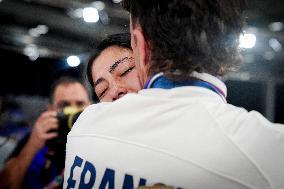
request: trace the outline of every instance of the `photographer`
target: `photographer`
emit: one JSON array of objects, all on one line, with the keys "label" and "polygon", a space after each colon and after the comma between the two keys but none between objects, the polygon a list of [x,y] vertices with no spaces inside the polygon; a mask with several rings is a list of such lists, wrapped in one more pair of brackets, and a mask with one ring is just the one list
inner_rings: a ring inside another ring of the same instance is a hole
[{"label": "photographer", "polygon": [[18,145],[6,163],[4,168],[0,174],[0,188],[27,188],[31,189],[38,188],[43,188],[51,183],[55,180],[59,180],[60,177],[64,168],[65,150],[65,143],[59,142],[62,136],[59,131],[60,131],[62,126],[59,122],[58,117],[58,113],[62,111],[66,107],[73,107],[81,110],[91,103],[90,98],[86,89],[78,80],[68,77],[63,77],[56,81],[51,90],[50,100],[46,111],[42,113],[36,121],[30,134],[22,141],[20,141]]}]

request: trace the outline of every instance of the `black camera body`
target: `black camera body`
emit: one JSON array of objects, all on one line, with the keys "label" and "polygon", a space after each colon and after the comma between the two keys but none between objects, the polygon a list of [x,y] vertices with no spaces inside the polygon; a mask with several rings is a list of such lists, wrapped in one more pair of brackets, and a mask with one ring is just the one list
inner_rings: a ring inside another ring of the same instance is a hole
[{"label": "black camera body", "polygon": [[67,135],[71,129],[73,125],[79,116],[81,114],[82,110],[70,107],[65,107],[62,112],[57,113],[58,124],[59,124],[58,130],[51,132],[57,132],[58,136],[55,138],[47,141],[47,145],[49,149],[49,153],[47,154],[47,158],[51,160],[59,169],[63,169],[64,167],[65,161],[66,147],[67,139]]},{"label": "black camera body", "polygon": [[80,109],[75,108],[71,107],[65,107],[62,112],[57,113],[58,125],[59,125],[58,129],[59,130],[53,131],[58,133],[58,136],[55,138],[51,140],[47,141],[47,146],[48,144],[49,149],[55,152],[59,150],[60,150],[64,149],[64,153],[65,152],[65,148],[67,141],[67,135],[71,129],[73,125],[76,121],[80,114],[81,114],[82,110]]}]

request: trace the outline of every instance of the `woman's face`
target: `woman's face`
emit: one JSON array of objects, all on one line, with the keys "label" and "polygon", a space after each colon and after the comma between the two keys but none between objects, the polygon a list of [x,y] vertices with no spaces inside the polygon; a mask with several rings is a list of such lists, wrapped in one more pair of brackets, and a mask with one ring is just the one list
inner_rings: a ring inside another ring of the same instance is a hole
[{"label": "woman's face", "polygon": [[126,48],[118,47],[119,46],[114,46],[106,49],[94,60],[92,68],[92,77],[94,84],[94,90],[100,101],[105,102],[110,102],[118,99],[128,93],[135,93],[142,89],[142,87],[139,82],[138,77],[137,71],[135,65],[134,59],[132,55],[132,51]]}]

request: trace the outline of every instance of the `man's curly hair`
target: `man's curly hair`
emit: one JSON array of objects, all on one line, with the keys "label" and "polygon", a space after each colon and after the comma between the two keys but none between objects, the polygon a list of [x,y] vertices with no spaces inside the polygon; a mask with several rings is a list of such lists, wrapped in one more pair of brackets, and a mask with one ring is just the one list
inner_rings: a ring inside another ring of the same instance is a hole
[{"label": "man's curly hair", "polygon": [[124,8],[130,12],[134,29],[137,25],[141,26],[145,38],[151,49],[150,66],[149,75],[160,72],[164,72],[167,77],[174,79],[185,78],[189,76],[192,71],[205,72],[215,75],[223,75],[229,70],[241,62],[238,46],[238,40],[241,33],[244,22],[243,12],[246,5],[245,0],[154,0],[150,1],[146,0],[124,0],[122,4]]}]

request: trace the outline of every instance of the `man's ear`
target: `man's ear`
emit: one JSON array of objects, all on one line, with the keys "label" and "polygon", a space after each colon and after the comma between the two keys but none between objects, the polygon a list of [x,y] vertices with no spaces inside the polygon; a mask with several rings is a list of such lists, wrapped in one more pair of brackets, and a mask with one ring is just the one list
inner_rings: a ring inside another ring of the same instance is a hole
[{"label": "man's ear", "polygon": [[141,28],[137,27],[138,28],[133,28],[132,33],[132,48],[136,50],[138,52],[136,52],[138,56],[140,64],[144,66],[147,66],[148,64],[147,60],[148,58],[148,54],[146,53],[150,51],[146,48],[148,48],[147,43],[145,40],[144,34],[142,33]]}]

